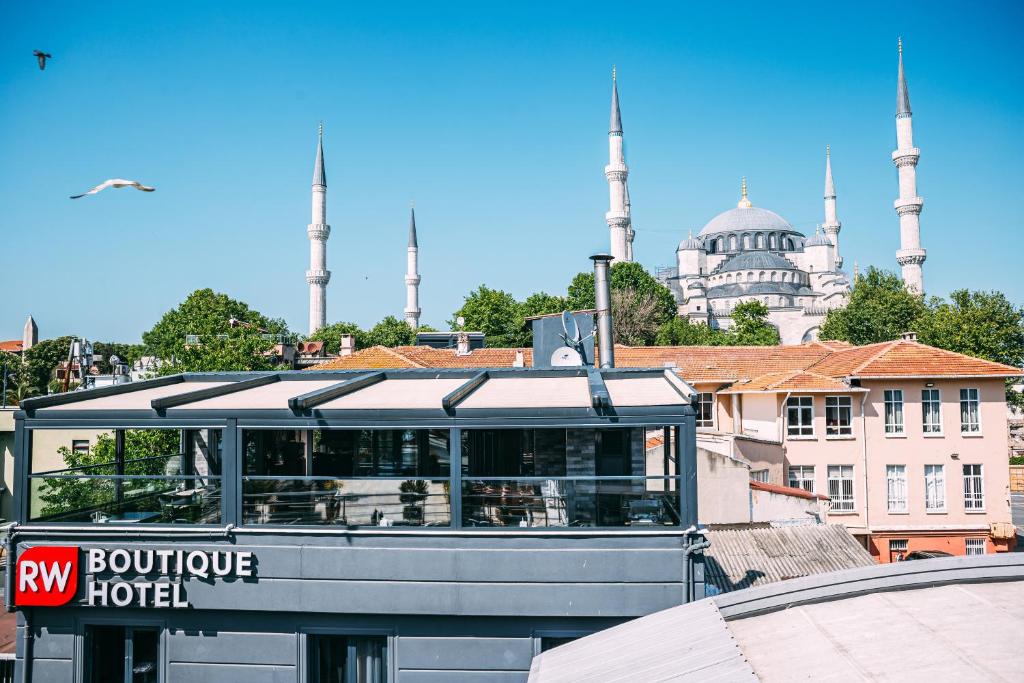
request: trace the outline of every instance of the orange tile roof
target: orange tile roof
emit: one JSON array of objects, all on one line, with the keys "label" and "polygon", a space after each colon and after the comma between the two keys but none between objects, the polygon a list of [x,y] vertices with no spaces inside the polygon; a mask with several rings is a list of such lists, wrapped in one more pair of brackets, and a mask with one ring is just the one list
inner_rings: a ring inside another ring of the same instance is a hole
[{"label": "orange tile roof", "polygon": [[808,499],[831,500],[827,495],[812,493],[800,488],[772,484],[750,480],[750,487],[751,489],[764,491]]},{"label": "orange tile roof", "polygon": [[[900,376],[933,377],[983,376],[996,377],[1022,376],[1020,369],[939,349],[908,340],[897,340],[863,346],[853,346],[843,342],[817,342],[788,346],[713,347],[699,346],[659,347],[636,347],[616,346],[616,366],[621,367],[673,368],[680,377],[691,383],[726,383],[734,385],[726,392],[737,393],[753,391],[851,391],[847,378],[896,377]],[[364,369],[514,367],[517,351],[523,351],[525,366],[532,366],[532,349],[498,348],[477,349],[461,357],[453,349],[440,349],[424,346],[403,346],[392,349],[376,346],[314,366],[310,369]]]},{"label": "orange tile roof", "polygon": [[11,353],[20,353],[23,349],[23,340],[10,340],[8,341],[0,341],[0,351]]}]

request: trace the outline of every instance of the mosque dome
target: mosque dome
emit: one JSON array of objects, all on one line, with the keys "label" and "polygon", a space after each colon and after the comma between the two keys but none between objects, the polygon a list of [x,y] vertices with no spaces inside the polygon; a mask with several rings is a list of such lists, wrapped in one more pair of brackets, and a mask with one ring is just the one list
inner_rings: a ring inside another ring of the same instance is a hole
[{"label": "mosque dome", "polygon": [[698,250],[703,248],[702,241],[698,238],[694,238],[691,232],[688,238],[680,242],[677,251],[692,250]]},{"label": "mosque dome", "polygon": [[736,271],[765,270],[795,270],[796,266],[789,260],[770,251],[759,250],[742,252],[733,256],[720,265],[715,272],[720,273]]},{"label": "mosque dome", "polygon": [[753,206],[747,195],[746,179],[744,177],[742,187],[742,196],[736,208],[721,213],[708,222],[699,233],[701,237],[723,233],[764,232],[794,232],[793,226],[776,213],[769,210]]},{"label": "mosque dome", "polygon": [[827,236],[819,232],[804,241],[804,247],[821,246],[832,246],[832,242]]}]

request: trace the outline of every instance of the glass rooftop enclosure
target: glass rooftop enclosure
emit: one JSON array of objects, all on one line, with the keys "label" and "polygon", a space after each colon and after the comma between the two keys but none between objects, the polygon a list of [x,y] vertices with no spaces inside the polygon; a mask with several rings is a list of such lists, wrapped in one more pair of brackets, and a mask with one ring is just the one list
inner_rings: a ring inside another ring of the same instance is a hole
[{"label": "glass rooftop enclosure", "polygon": [[[191,374],[24,400],[16,419],[15,495],[17,522],[43,526],[147,524],[259,527],[372,528],[427,532],[434,528],[470,530],[530,530],[617,529],[639,532],[685,528],[697,523],[693,389],[668,370],[556,368],[552,369],[333,371]],[[94,432],[90,451],[55,448],[52,430]]]}]

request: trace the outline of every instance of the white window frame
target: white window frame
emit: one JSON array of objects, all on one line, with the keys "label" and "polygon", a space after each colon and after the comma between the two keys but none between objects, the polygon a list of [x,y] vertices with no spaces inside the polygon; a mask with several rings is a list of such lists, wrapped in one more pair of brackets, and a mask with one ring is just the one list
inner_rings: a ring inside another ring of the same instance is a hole
[{"label": "white window frame", "polygon": [[925,508],[926,512],[946,512],[946,498],[945,465],[939,464],[929,464],[924,466],[925,490]]},{"label": "white window frame", "polygon": [[[786,432],[788,437],[793,438],[812,438],[815,436],[814,425],[814,397],[809,395],[803,395],[801,396],[790,396],[786,402],[786,417],[787,427]],[[803,419],[803,415],[804,411],[810,409],[810,417],[809,422],[805,423]],[[799,419],[794,423],[791,418],[791,409],[795,410]]]},{"label": "white window frame", "polygon": [[[960,411],[961,429],[961,434],[980,435],[982,430],[981,424],[980,401],[980,389],[972,387],[961,388],[959,392],[960,400]],[[971,422],[969,413],[972,403],[974,410],[974,420]],[[968,421],[964,421],[965,415],[965,407],[968,412]],[[973,399],[971,396],[973,391]]]},{"label": "white window frame", "polygon": [[[825,396],[826,437],[839,437],[852,436],[853,432],[852,398],[849,396]],[[836,425],[830,425],[830,410],[835,412],[836,420]],[[842,416],[845,414],[846,418],[846,424],[843,424]]]},{"label": "white window frame", "polygon": [[816,493],[814,465],[800,465],[798,466],[789,466],[787,473],[787,483],[789,487],[802,489],[811,493]]},{"label": "white window frame", "polygon": [[[933,387],[922,389],[921,395],[922,417],[922,430],[925,436],[941,436],[943,432],[941,390]],[[927,406],[932,406],[937,417],[937,421],[928,421],[927,417],[928,411]]]},{"label": "white window frame", "polygon": [[[698,394],[697,406],[697,413],[696,428],[714,428],[716,423],[715,416],[715,394],[711,392],[702,392]],[[710,417],[710,419],[702,419],[701,416],[704,404],[707,405]]]},{"label": "white window frame", "polygon": [[897,561],[903,561],[905,558],[909,550],[909,539],[889,539],[888,543],[889,547],[890,560],[892,561],[893,553],[899,553]]},{"label": "white window frame", "polygon": [[965,555],[969,556],[982,555],[986,555],[986,539],[982,537],[980,538],[965,538]]},{"label": "white window frame", "polygon": [[854,469],[853,465],[827,465],[828,493],[830,500],[830,513],[848,513],[855,512],[855,490]]},{"label": "white window frame", "polygon": [[886,465],[886,471],[887,493],[887,511],[890,513],[908,513],[908,493],[906,465]]},{"label": "white window frame", "polygon": [[884,428],[886,436],[896,436],[905,434],[905,423],[904,400],[902,389],[886,389],[883,394],[884,406]]},{"label": "white window frame", "polygon": [[758,470],[751,470],[750,475],[750,479],[757,482],[764,483],[770,483],[769,481],[770,473],[768,469],[762,469]]},{"label": "white window frame", "polygon": [[[984,470],[982,464],[963,464],[963,471],[964,501],[964,508],[966,512],[984,512],[985,508],[984,479]],[[969,473],[968,468],[971,468]]]}]

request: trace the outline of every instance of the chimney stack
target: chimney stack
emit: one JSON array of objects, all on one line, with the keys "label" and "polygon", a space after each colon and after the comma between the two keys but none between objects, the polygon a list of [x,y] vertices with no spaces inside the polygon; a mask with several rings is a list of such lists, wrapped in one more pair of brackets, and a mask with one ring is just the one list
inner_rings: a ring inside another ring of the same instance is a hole
[{"label": "chimney stack", "polygon": [[901,334],[901,339],[907,341],[917,342],[917,333],[914,331],[906,331]]},{"label": "chimney stack", "polygon": [[612,260],[612,256],[605,254],[596,254],[590,257],[594,261],[595,281],[595,302],[597,311],[598,341],[600,368],[611,368],[615,366],[614,357],[614,344],[611,311],[611,300],[609,274],[609,266]]},{"label": "chimney stack", "polygon": [[459,331],[457,338],[457,343],[456,356],[465,356],[471,354],[469,335],[463,331]]},{"label": "chimney stack", "polygon": [[347,356],[353,354],[355,350],[355,343],[354,336],[350,334],[342,334],[340,337],[340,341],[339,356]]}]

